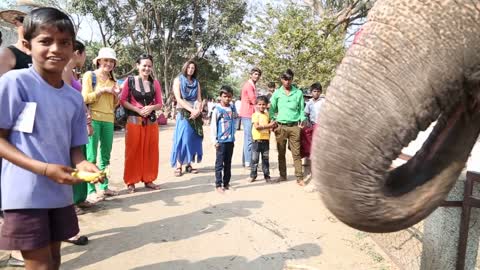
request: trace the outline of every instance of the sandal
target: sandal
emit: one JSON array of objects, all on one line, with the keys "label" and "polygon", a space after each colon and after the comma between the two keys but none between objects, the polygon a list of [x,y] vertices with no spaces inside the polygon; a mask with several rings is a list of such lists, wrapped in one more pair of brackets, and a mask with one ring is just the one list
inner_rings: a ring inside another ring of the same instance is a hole
[{"label": "sandal", "polygon": [[182,170],[182,168],[180,167],[178,168],[176,168],[174,174],[176,177],[179,177],[183,175]]},{"label": "sandal", "polygon": [[155,184],[151,182],[147,183],[145,183],[145,188],[151,189],[154,190],[159,190],[160,188],[160,186]]},{"label": "sandal", "polygon": [[127,191],[130,195],[131,194],[136,192],[135,185],[128,185],[127,187]]},{"label": "sandal", "polygon": [[119,193],[110,189],[105,189],[107,190],[104,190],[102,195],[107,196],[117,196],[118,194]]},{"label": "sandal", "polygon": [[82,202],[77,204],[77,207],[84,208],[90,208],[94,206],[95,204],[92,203],[88,201],[84,201]]},{"label": "sandal", "polygon": [[197,174],[198,173],[198,169],[193,168],[191,165],[187,165],[186,168],[186,172],[194,174]]},{"label": "sandal", "polygon": [[91,193],[93,194],[88,195],[86,201],[93,205],[105,199],[103,198],[105,197],[100,196],[95,193]]},{"label": "sandal", "polygon": [[89,244],[88,243],[88,237],[86,236],[78,236],[78,235],[64,241],[75,245],[81,245],[81,246]]},{"label": "sandal", "polygon": [[77,216],[86,214],[86,212],[81,208],[77,206],[74,206],[75,212]]}]

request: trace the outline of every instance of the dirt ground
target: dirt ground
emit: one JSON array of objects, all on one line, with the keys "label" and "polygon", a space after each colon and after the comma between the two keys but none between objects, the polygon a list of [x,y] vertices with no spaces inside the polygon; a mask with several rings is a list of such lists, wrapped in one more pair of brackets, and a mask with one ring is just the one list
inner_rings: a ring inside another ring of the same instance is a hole
[{"label": "dirt ground", "polygon": [[[160,168],[157,183],[163,188],[158,191],[148,191],[139,186],[136,194],[126,194],[123,182],[124,142],[124,132],[116,132],[111,161],[111,188],[122,191],[120,195],[101,203],[90,212],[79,217],[81,233],[89,237],[90,243],[86,246],[62,245],[62,269],[130,269],[143,270],[152,269],[195,270],[236,269],[240,270],[251,269],[329,269],[384,270],[397,268],[367,234],[349,228],[338,221],[327,211],[316,193],[308,193],[296,184],[290,157],[288,171],[290,181],[272,185],[265,184],[260,173],[258,182],[246,183],[249,171],[241,166],[242,131],[237,132],[232,173],[232,190],[222,195],[214,191],[214,172],[215,152],[208,139],[204,139],[204,158],[200,164],[195,164],[200,170],[199,175],[187,174],[181,177],[174,177],[169,161],[174,125],[170,120],[169,126],[160,126]],[[270,156],[272,177],[278,177],[277,156],[273,142]]]}]

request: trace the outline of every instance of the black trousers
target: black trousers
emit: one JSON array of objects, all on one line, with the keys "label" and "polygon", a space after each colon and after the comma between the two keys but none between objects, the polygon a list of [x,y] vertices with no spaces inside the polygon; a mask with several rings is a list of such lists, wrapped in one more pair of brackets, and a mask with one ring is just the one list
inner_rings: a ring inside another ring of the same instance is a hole
[{"label": "black trousers", "polygon": [[[227,142],[223,143],[219,143],[219,147],[216,150],[215,174],[216,180],[216,187],[223,187],[228,187],[231,177],[231,165],[233,153],[234,146],[234,142]],[[222,175],[223,172],[223,177]]]},{"label": "black trousers", "polygon": [[261,154],[262,160],[262,169],[264,176],[264,178],[270,178],[269,165],[269,141],[267,140],[254,140],[252,144],[252,149],[251,170],[250,177],[252,178],[256,178],[257,176],[257,170],[260,156]]}]

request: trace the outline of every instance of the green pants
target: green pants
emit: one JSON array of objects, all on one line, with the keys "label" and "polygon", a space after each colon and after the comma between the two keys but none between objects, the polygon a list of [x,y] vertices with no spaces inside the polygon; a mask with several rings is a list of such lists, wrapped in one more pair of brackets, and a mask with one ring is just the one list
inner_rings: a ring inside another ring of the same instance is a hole
[{"label": "green pants", "polygon": [[296,180],[303,179],[303,172],[301,156],[300,149],[300,127],[296,126],[289,127],[284,125],[280,125],[276,130],[275,133],[277,145],[278,157],[278,164],[279,168],[280,176],[286,178],[287,176],[286,159],[287,139],[289,146],[293,158],[294,164]]},{"label": "green pants", "polygon": [[[77,184],[73,185],[73,200],[74,204],[78,204],[83,202],[86,200],[87,196],[87,183],[85,182],[84,182]],[[83,155],[86,157],[86,147],[85,145],[81,147]]]},{"label": "green pants", "polygon": [[[87,145],[87,160],[92,163],[96,164],[100,170],[104,170],[110,163],[110,157],[113,143],[114,125],[112,122],[106,122],[102,121],[92,120],[92,126],[94,131],[92,136],[89,137],[89,142]],[[88,189],[88,194],[95,193],[96,191],[95,184],[87,183]],[[100,184],[99,187],[102,191],[108,189],[108,180],[109,179],[105,178],[103,183]],[[100,147],[100,159],[97,165],[97,156],[98,147]]]}]

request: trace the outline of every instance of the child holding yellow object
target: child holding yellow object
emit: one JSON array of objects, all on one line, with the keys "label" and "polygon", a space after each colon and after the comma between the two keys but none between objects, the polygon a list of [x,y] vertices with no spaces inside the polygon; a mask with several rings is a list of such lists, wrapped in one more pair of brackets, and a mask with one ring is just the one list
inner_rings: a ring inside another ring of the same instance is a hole
[{"label": "child holding yellow object", "polygon": [[253,139],[251,152],[252,150],[251,170],[249,182],[253,182],[256,181],[257,175],[257,170],[260,154],[262,158],[262,169],[264,176],[265,181],[268,183],[273,183],[270,178],[269,165],[269,149],[270,129],[275,127],[276,123],[274,122],[270,122],[269,115],[266,109],[268,105],[268,98],[265,96],[259,96],[256,100],[257,111],[252,114],[252,139]]}]

